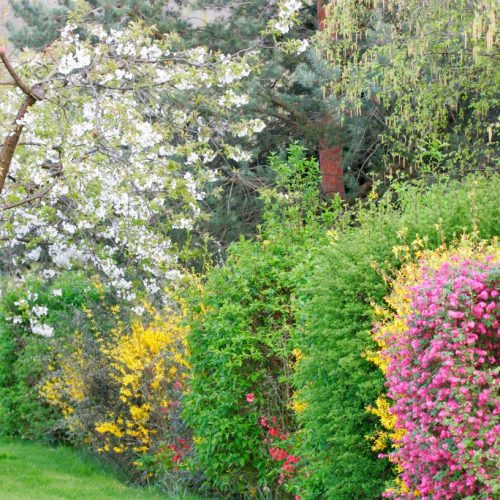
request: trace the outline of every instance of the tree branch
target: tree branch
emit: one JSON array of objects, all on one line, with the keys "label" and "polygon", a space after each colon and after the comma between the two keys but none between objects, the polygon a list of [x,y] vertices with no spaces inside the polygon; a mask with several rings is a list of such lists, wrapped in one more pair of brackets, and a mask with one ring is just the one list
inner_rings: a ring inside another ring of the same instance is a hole
[{"label": "tree branch", "polygon": [[24,125],[19,122],[25,115],[29,107],[36,103],[37,100],[41,100],[44,97],[42,89],[37,87],[32,88],[28,85],[24,83],[11,64],[8,58],[6,49],[0,46],[0,58],[16,85],[26,96],[20,108],[14,121],[12,131],[8,134],[0,151],[0,195],[4,188],[6,179],[11,165],[12,159],[19,141]]},{"label": "tree branch", "polygon": [[36,100],[37,95],[32,95],[37,92],[24,82],[15,70],[8,58],[6,49],[4,47],[0,47],[0,57],[6,69],[14,81],[17,86],[22,90],[24,94],[33,96]]},{"label": "tree branch", "polygon": [[50,191],[53,187],[53,185],[52,185],[36,194],[15,202],[2,206],[1,209],[3,211],[18,207],[39,199],[43,197],[50,192]]}]

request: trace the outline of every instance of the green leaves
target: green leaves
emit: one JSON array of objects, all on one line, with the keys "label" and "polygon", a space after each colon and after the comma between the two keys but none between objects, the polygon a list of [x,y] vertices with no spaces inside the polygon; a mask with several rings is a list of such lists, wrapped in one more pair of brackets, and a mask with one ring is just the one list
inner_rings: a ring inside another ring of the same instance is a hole
[{"label": "green leaves", "polygon": [[[186,399],[185,416],[194,432],[199,467],[214,486],[224,493],[249,493],[252,489],[280,494],[283,490],[277,482],[280,466],[271,459],[259,419],[275,417],[283,426],[283,433],[296,431],[295,418],[290,408],[292,395],[291,376],[295,343],[295,294],[297,283],[304,279],[304,274],[296,271],[321,243],[326,243],[326,230],[321,219],[321,206],[317,190],[318,180],[318,164],[306,158],[302,147],[295,145],[290,148],[287,162],[273,156],[270,161],[278,179],[277,189],[266,191],[266,223],[256,241],[241,240],[230,247],[226,264],[209,271],[204,281],[191,289],[187,302],[191,311],[189,345],[192,355],[192,388]],[[254,394],[254,401],[248,403],[247,394]]]},{"label": "green leaves", "polygon": [[430,187],[419,185],[407,185],[396,193],[389,193],[383,199],[358,207],[357,213],[329,245],[325,245],[310,265],[312,275],[295,290],[300,304],[300,323],[302,335],[296,337],[304,357],[293,380],[299,389],[299,397],[309,405],[299,415],[299,423],[302,427],[299,453],[312,473],[302,484],[305,498],[379,498],[386,480],[391,477],[390,466],[377,458],[365,437],[375,429],[376,420],[366,413],[366,407],[374,402],[383,390],[383,375],[363,357],[363,353],[374,347],[371,336],[373,303],[382,304],[388,289],[383,274],[389,274],[400,265],[396,250],[399,245],[410,245],[418,239],[427,248],[435,248],[445,242],[450,242],[465,232],[476,231],[481,238],[488,239],[498,234],[499,205],[497,201],[500,179],[496,177],[471,177],[461,182],[443,182]]}]

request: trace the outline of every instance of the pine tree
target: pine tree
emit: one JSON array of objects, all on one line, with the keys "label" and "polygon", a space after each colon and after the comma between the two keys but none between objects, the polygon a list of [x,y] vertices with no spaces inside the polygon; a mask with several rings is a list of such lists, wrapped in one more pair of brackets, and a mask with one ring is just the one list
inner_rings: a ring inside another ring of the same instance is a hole
[{"label": "pine tree", "polygon": [[[75,6],[75,0],[56,0],[53,4],[35,0],[9,0],[15,15],[21,23],[9,23],[10,40],[17,49],[28,48],[41,49],[49,44],[59,36],[59,31],[67,22],[68,14]],[[91,18],[107,26],[115,28],[126,25],[132,20],[142,19],[148,25],[155,24],[160,32],[167,32],[184,28],[187,24],[180,20],[179,10],[184,0],[176,0],[174,5],[168,2],[149,0],[86,0],[92,9]]]}]

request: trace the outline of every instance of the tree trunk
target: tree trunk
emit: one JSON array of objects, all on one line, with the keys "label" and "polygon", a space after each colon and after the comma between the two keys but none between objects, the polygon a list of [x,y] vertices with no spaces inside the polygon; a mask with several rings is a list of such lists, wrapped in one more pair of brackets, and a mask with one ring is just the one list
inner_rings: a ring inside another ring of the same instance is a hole
[{"label": "tree trunk", "polygon": [[[330,143],[327,137],[323,137],[320,141],[319,146],[319,159],[322,178],[322,189],[326,196],[330,197],[337,193],[343,198],[345,195],[345,188],[343,179],[342,156],[342,150],[343,148],[341,144],[333,145]],[[324,29],[325,23],[325,9],[323,0],[317,0],[317,6],[318,28],[320,31]],[[326,118],[323,123],[328,124],[330,119]]]}]

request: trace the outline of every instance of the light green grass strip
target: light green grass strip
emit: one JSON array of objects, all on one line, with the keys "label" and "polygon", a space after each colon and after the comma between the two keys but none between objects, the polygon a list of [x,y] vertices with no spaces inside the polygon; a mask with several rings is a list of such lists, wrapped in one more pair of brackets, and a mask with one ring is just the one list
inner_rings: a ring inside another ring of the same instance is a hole
[{"label": "light green grass strip", "polygon": [[10,441],[0,440],[0,500],[105,500],[109,499],[130,500],[150,500],[176,498],[147,489],[130,487],[121,482],[91,457],[87,457],[72,449],[63,447],[53,448],[33,443],[16,440]]}]

